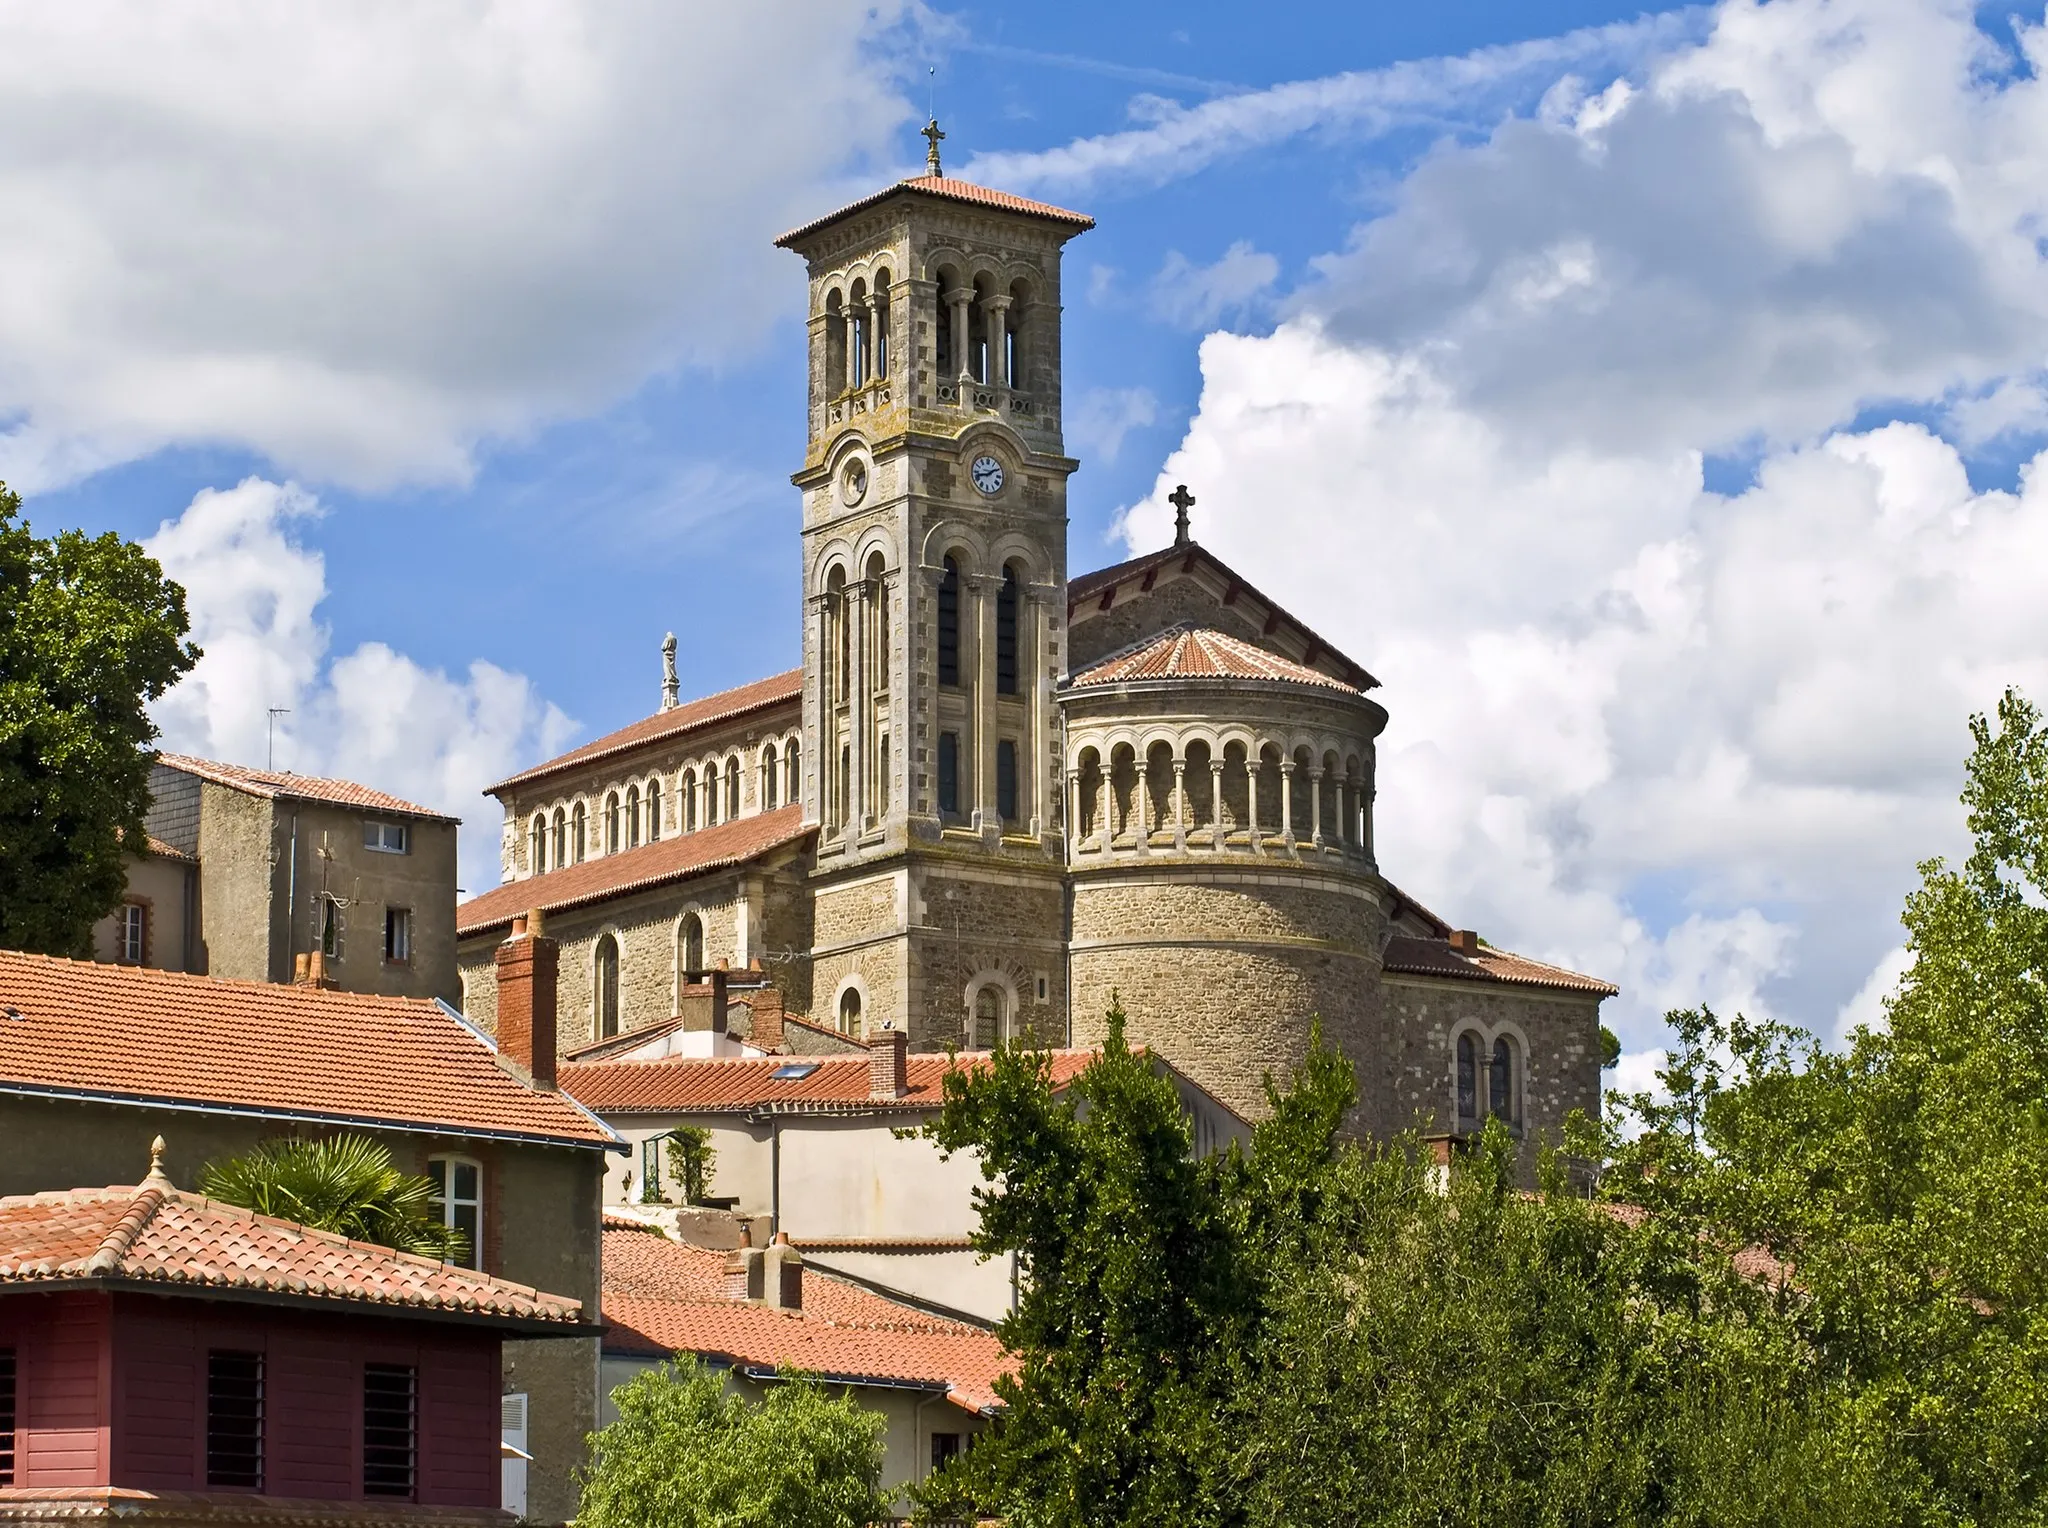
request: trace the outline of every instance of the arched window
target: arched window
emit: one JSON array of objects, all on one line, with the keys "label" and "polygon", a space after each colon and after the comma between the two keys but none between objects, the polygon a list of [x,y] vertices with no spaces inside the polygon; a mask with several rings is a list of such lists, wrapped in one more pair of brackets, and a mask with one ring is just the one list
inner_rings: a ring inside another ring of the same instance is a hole
[{"label": "arched window", "polygon": [[777,750],[773,742],[764,746],[761,765],[762,785],[761,794],[763,811],[775,810],[779,803],[779,763]]},{"label": "arched window", "polygon": [[1019,687],[1019,619],[1021,587],[1015,564],[1005,566],[1003,582],[998,594],[996,618],[996,677],[998,694],[1017,695]]},{"label": "arched window", "polygon": [[889,374],[890,293],[891,273],[885,268],[877,272],[873,293],[873,325],[870,352],[873,377],[884,380]]},{"label": "arched window", "polygon": [[587,815],[585,805],[579,801],[574,808],[572,824],[572,843],[573,859],[575,863],[581,863],[586,859],[587,845]]},{"label": "arched window", "polygon": [[616,791],[607,795],[604,812],[604,853],[617,853],[622,846],[620,801]]},{"label": "arched window", "polygon": [[680,932],[679,951],[684,982],[689,982],[704,972],[704,929],[701,917],[693,913],[685,915]]},{"label": "arched window", "polygon": [[739,763],[736,756],[728,759],[725,774],[726,799],[725,808],[725,818],[729,821],[738,819],[741,809],[741,776]]},{"label": "arched window", "polygon": [[545,816],[538,813],[532,820],[529,839],[529,870],[532,875],[545,873],[547,857],[547,826]]},{"label": "arched window", "polygon": [[960,684],[960,575],[957,561],[948,555],[944,560],[944,573],[939,586],[937,608],[937,650],[938,684],[956,687]]},{"label": "arched window", "polygon": [[719,770],[714,761],[706,764],[704,778],[704,822],[706,827],[714,826],[720,821],[719,808]]},{"label": "arched window", "polygon": [[801,790],[800,757],[800,743],[791,738],[784,749],[784,794],[787,801],[794,804],[800,800]]},{"label": "arched window", "polygon": [[641,839],[641,807],[640,794],[637,785],[630,785],[627,792],[625,808],[626,824],[626,843],[629,848],[638,846]]},{"label": "arched window", "polygon": [[858,1035],[861,1031],[862,1003],[861,995],[858,989],[850,987],[841,995],[838,1008],[838,1028],[843,1035],[852,1036]]},{"label": "arched window", "polygon": [[663,826],[663,790],[659,777],[649,781],[646,798],[647,820],[647,839],[650,843],[660,840]]},{"label": "arched window", "polygon": [[552,863],[558,868],[570,863],[568,856],[568,836],[567,821],[563,809],[557,808],[553,815],[553,846]]},{"label": "arched window", "polygon": [[973,1031],[969,1038],[969,1048],[980,1050],[992,1049],[1004,1041],[1005,1013],[1004,992],[993,984],[983,986],[975,995],[973,1010]]},{"label": "arched window", "polygon": [[1477,1115],[1477,1077],[1476,1044],[1471,1033],[1460,1034],[1457,1042],[1456,1065],[1457,1112],[1461,1123],[1475,1120]]},{"label": "arched window", "polygon": [[694,768],[683,772],[679,788],[680,806],[682,819],[680,828],[684,832],[693,832],[697,826],[697,801],[698,781]]},{"label": "arched window", "polygon": [[594,1004],[598,1039],[619,1033],[619,978],[620,955],[618,941],[612,933],[605,933],[599,940],[596,948],[594,978]]},{"label": "arched window", "polygon": [[1495,1041],[1489,1073],[1489,1089],[1488,1112],[1508,1122],[1513,1123],[1513,1061],[1511,1045],[1504,1037]]}]

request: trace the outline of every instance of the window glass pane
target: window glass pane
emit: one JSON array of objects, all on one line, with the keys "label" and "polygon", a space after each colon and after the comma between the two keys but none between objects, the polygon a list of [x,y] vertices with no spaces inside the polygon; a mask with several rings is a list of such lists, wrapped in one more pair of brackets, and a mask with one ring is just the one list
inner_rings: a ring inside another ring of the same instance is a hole
[{"label": "window glass pane", "polygon": [[1512,1096],[1511,1081],[1511,1052],[1507,1040],[1496,1040],[1493,1052],[1490,1082],[1489,1111],[1504,1118],[1510,1117]]},{"label": "window glass pane", "polygon": [[938,648],[938,683],[947,686],[957,686],[960,682],[959,662],[960,652],[960,580],[957,566],[952,558],[946,558],[945,570],[938,594],[937,628]]},{"label": "window glass pane", "polygon": [[1019,815],[1017,749],[1014,741],[998,741],[996,756],[996,789],[998,814],[1007,823],[1015,821]]},{"label": "window glass pane", "polygon": [[481,1269],[481,1214],[479,1205],[457,1203],[453,1209],[451,1223],[465,1238],[461,1255],[456,1259],[462,1266]]},{"label": "window glass pane", "polygon": [[1018,694],[1018,645],[1020,589],[1014,568],[1006,569],[1003,583],[998,594],[996,632],[996,667],[997,689],[1000,694]]},{"label": "window glass pane", "polygon": [[1476,1115],[1477,1084],[1475,1047],[1472,1037],[1468,1034],[1460,1036],[1457,1045],[1457,1106],[1460,1117],[1469,1119]]},{"label": "window glass pane", "polygon": [[941,733],[938,749],[938,806],[942,814],[957,814],[959,810],[958,797],[958,735],[951,732]]},{"label": "window glass pane", "polygon": [[475,1200],[479,1198],[480,1170],[474,1163],[458,1162],[453,1164],[454,1192],[453,1197],[458,1200]]},{"label": "window glass pane", "polygon": [[206,1479],[209,1486],[261,1490],[263,1482],[264,1400],[263,1356],[257,1352],[213,1351],[208,1354],[206,1413]]}]

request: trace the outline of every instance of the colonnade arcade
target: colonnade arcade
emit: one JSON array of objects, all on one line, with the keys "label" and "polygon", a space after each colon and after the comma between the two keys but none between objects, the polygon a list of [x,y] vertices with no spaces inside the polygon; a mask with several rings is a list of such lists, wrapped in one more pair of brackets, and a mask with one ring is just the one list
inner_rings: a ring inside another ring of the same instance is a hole
[{"label": "colonnade arcade", "polygon": [[1067,782],[1075,858],[1125,851],[1205,849],[1259,853],[1320,853],[1372,862],[1372,751],[1333,739],[1188,729],[1084,738],[1071,752]]}]

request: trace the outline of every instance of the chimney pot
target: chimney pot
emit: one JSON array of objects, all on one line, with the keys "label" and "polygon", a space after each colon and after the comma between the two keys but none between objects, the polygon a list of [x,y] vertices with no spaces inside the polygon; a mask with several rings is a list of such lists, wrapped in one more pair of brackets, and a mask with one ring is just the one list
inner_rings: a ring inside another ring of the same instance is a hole
[{"label": "chimney pot", "polygon": [[509,937],[514,938],[521,938],[527,935],[527,920],[525,914],[517,915],[512,919]]},{"label": "chimney pot", "polygon": [[892,1099],[902,1097],[908,1092],[907,1077],[907,1036],[903,1030],[885,1029],[876,1033],[869,1041],[871,1064],[871,1097]]},{"label": "chimney pot", "polygon": [[773,1308],[800,1312],[803,1307],[803,1259],[786,1232],[777,1232],[772,1245],[761,1255],[764,1263],[763,1293],[766,1303]]},{"label": "chimney pot", "polygon": [[308,953],[301,952],[295,956],[293,980],[295,984],[303,985],[308,983],[310,965]]},{"label": "chimney pot", "polygon": [[753,1247],[743,1230],[741,1245],[727,1254],[724,1270],[725,1297],[732,1302],[759,1302],[763,1300],[765,1259],[764,1251]]}]

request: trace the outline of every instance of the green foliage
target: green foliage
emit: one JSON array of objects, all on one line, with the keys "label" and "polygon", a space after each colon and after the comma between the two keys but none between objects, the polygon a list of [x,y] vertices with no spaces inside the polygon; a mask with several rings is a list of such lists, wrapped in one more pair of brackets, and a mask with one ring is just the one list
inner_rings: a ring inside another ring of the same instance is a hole
[{"label": "green foliage", "polygon": [[681,1126],[671,1131],[667,1138],[671,1182],[681,1194],[683,1205],[700,1204],[708,1193],[718,1154],[711,1144],[711,1133],[703,1127]]},{"label": "green foliage", "polygon": [[20,500],[0,483],[0,946],[66,955],[88,954],[92,925],[116,907],[126,882],[126,856],[142,839],[154,726],[144,710],[197,661],[199,650],[183,639],[188,629],[183,593],[139,547],[110,533],[92,539],[75,530],[39,540],[19,518]]},{"label": "green foliage", "polygon": [[619,1419],[592,1437],[593,1462],[585,1476],[577,1522],[584,1528],[859,1528],[890,1516],[891,1502],[880,1487],[885,1419],[860,1407],[846,1393],[833,1398],[819,1382],[787,1371],[757,1404],[729,1392],[721,1375],[691,1358],[645,1371],[612,1393]]},{"label": "green foliage", "polygon": [[460,1259],[468,1253],[464,1234],[443,1224],[434,1204],[434,1187],[429,1179],[402,1173],[383,1144],[360,1135],[343,1135],[317,1140],[283,1138],[264,1141],[243,1156],[206,1163],[200,1174],[200,1189],[208,1197],[363,1241],[429,1257]]},{"label": "green foliage", "polygon": [[1600,1062],[1602,1070],[1610,1070],[1618,1066],[1622,1052],[1620,1039],[1613,1031],[1603,1024],[1599,1029]]}]

